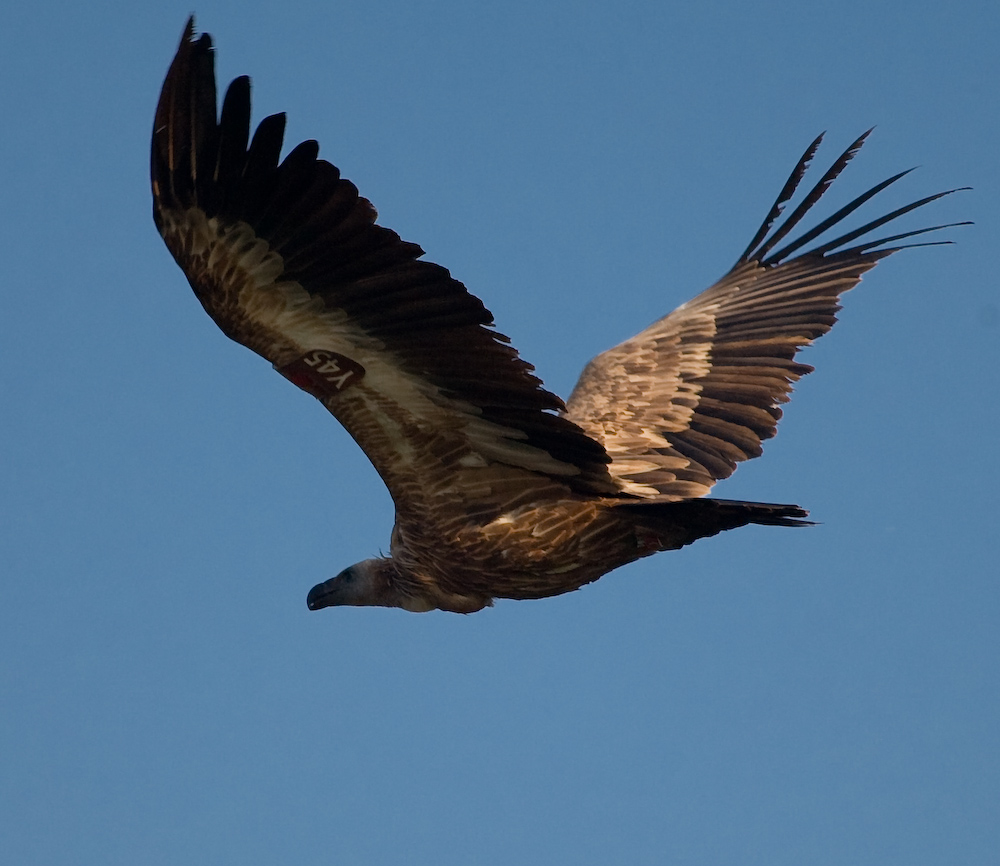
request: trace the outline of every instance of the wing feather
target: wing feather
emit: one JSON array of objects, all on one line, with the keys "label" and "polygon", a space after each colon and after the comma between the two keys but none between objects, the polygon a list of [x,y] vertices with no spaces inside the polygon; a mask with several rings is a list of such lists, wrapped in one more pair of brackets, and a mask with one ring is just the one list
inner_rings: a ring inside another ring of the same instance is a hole
[{"label": "wing feather", "polygon": [[[301,142],[279,163],[286,119],[280,114],[264,118],[250,138],[250,83],[242,76],[229,86],[217,121],[213,46],[209,35],[195,36],[190,20],[163,87],[154,123],[151,170],[155,223],[205,309],[226,334],[264,357],[296,383],[319,398],[358,441],[385,480],[399,508],[405,499],[414,508],[426,507],[428,498],[445,490],[455,505],[485,515],[503,505],[492,500],[514,488],[540,498],[566,495],[567,490],[593,494],[616,492],[604,448],[559,413],[564,403],[544,388],[504,335],[494,330],[491,312],[443,267],[421,260],[423,250],[376,223],[376,210],[332,164],[319,159],[316,141]],[[517,484],[502,484],[505,473],[517,479]],[[474,480],[487,469],[489,484]]]},{"label": "wing feather", "polygon": [[633,495],[661,500],[675,500],[707,494],[716,481],[730,476],[739,462],[760,455],[763,440],[772,437],[795,382],[813,368],[794,360],[799,350],[827,332],[836,321],[840,296],[854,286],[879,260],[904,247],[884,245],[949,226],[934,226],[848,246],[876,229],[955,190],[922,198],[797,256],[789,258],[909,172],[898,174],[871,188],[776,252],[772,252],[798,225],[860,149],[870,130],[851,144],[783,222],[773,226],[803,178],[823,136],[816,139],[803,154],[743,256],[718,283],[634,337],[596,357],[587,365],[567,403],[566,416],[604,444],[612,458],[611,472]]}]

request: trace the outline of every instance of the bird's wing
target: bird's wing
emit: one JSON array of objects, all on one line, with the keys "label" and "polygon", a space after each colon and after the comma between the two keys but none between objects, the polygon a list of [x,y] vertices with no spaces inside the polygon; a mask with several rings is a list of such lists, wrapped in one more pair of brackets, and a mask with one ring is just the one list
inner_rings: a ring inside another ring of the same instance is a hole
[{"label": "bird's wing", "polygon": [[333,165],[317,158],[318,146],[313,140],[296,146],[279,165],[285,116],[265,117],[250,140],[250,84],[245,76],[231,83],[217,120],[213,47],[209,35],[195,36],[191,19],[166,78],[155,117],[151,161],[154,218],[159,231],[207,312],[227,335],[267,359],[292,382],[319,398],[350,432],[383,477],[398,507],[422,508],[433,495],[449,498],[472,517],[489,515],[518,497],[615,492],[604,448],[560,414],[562,400],[547,391],[503,335],[493,330],[491,312],[443,267],[420,260],[423,250],[376,223],[376,210]]},{"label": "bird's wing", "polygon": [[823,136],[814,141],[797,164],[760,229],[738,262],[718,283],[634,337],[594,358],[585,368],[567,404],[566,416],[604,445],[612,459],[611,472],[629,494],[665,500],[702,496],[719,480],[730,476],[738,462],[760,455],[762,441],[774,435],[781,412],[777,405],[787,401],[794,383],[813,368],[795,361],[796,352],[827,332],[836,321],[840,295],[853,287],[880,259],[903,247],[898,241],[946,226],[939,226],[873,239],[870,234],[885,224],[954,190],[922,199],[798,255],[793,255],[907,172],[880,183],[790,243],[774,249],[794,229],[864,143],[866,132],[845,151],[792,213],[772,232],[772,227],[798,185]]}]

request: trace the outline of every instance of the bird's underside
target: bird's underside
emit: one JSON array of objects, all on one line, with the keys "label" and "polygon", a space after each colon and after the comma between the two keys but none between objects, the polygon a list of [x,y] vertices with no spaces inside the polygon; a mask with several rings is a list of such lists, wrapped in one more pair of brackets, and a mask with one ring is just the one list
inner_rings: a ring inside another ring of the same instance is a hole
[{"label": "bird's underside", "polygon": [[634,337],[590,361],[566,404],[546,390],[500,332],[485,306],[442,267],[422,260],[423,250],[376,223],[376,211],[307,140],[280,161],[285,116],[265,117],[250,140],[250,82],[243,76],[230,84],[218,118],[211,37],[195,37],[190,20],[167,76],[154,121],[151,168],[155,223],[206,311],[226,334],[267,359],[286,378],[321,401],[361,446],[385,481],[397,509],[389,556],[361,562],[311,590],[309,607],[362,604],[472,612],[498,598],[540,598],[573,590],[630,561],[746,524],[802,526],[807,513],[796,506],[707,499],[704,495],[772,437],[794,383],[812,369],[796,361],[796,352],[831,329],[840,299],[880,259],[905,246],[898,242],[945,226],[871,237],[885,224],[948,193],[928,196],[827,241],[818,239],[904,173],[880,183],[791,241],[789,236],[862,145],[867,133],[850,146],[782,222],[778,221],[821,141],[819,137],[806,149],[757,234],[732,269],[715,285]]}]

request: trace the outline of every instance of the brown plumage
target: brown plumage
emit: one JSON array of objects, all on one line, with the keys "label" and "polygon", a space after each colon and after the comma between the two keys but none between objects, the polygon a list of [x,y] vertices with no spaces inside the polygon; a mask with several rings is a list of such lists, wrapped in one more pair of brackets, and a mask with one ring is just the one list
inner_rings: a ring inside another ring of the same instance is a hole
[{"label": "brown plumage", "polygon": [[832,327],[841,294],[856,285],[863,273],[901,246],[887,246],[928,229],[852,244],[886,223],[947,193],[923,199],[802,254],[800,250],[900,176],[878,185],[790,244],[777,248],[860,147],[867,133],[849,148],[783,223],[771,230],[820,143],[810,145],[747,251],[719,283],[637,335],[589,362],[567,404],[546,390],[503,335],[493,330],[490,311],[444,268],[421,260],[422,249],[376,223],[376,211],[309,140],[295,147],[279,164],[285,116],[265,117],[250,141],[250,82],[243,76],[230,84],[217,120],[213,48],[208,34],[197,38],[190,20],[164,84],[154,122],[151,168],[155,224],[205,309],[227,335],[269,360],[288,379],[320,400],[351,434],[381,474],[397,507],[389,557],[360,562],[309,592],[309,607],[360,604],[472,612],[503,598],[540,598],[573,590],[623,564],[746,524],[802,526],[807,513],[796,506],[700,498],[771,437],[794,382],[812,369],[795,361],[796,352]]}]

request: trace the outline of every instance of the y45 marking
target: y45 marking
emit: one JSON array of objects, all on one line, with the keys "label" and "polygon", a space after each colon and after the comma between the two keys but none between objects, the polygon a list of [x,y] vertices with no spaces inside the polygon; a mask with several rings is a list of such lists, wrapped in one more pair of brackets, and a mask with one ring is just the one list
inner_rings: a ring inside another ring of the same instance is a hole
[{"label": "y45 marking", "polygon": [[365,373],[364,367],[350,358],[328,350],[311,350],[296,360],[282,367],[275,367],[277,371],[299,387],[319,398],[336,395],[362,379]]}]

